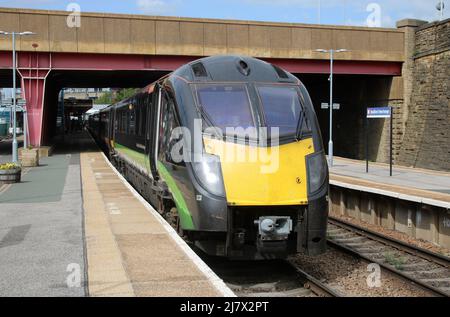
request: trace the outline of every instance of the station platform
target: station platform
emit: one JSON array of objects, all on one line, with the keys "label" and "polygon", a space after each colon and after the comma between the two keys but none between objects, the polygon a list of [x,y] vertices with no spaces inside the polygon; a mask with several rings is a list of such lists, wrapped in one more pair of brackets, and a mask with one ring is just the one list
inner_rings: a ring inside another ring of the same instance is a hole
[{"label": "station platform", "polygon": [[389,165],[370,162],[369,173],[366,173],[366,162],[340,158],[335,158],[333,166],[330,170],[330,215],[344,218],[362,225],[374,225],[373,230],[387,233],[395,236],[408,243],[418,243],[425,248],[432,249],[445,254],[450,254],[450,173],[437,171],[396,166],[393,167],[393,175],[389,177]]},{"label": "station platform", "polygon": [[69,136],[55,148],[53,157],[42,158],[40,167],[24,170],[22,183],[4,186],[0,190],[0,296],[180,296],[185,297],[208,296],[235,296],[223,282],[189,247],[149,204],[134,190],[112,166],[87,133]]},{"label": "station platform", "polygon": [[380,163],[369,162],[369,172],[366,174],[366,161],[361,161],[335,157],[333,166],[330,169],[330,184],[345,187],[352,189],[363,189],[368,192],[377,193],[384,195],[444,208],[450,208],[450,173],[424,169],[412,168],[397,166],[393,166],[393,175],[389,177],[389,165]]}]

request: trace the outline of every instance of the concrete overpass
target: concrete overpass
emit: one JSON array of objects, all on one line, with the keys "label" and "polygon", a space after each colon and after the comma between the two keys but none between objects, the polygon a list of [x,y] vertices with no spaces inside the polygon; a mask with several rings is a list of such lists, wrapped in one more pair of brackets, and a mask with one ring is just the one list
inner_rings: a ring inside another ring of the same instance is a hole
[{"label": "concrete overpass", "polygon": [[[119,87],[142,86],[185,63],[200,57],[217,54],[240,54],[258,57],[278,65],[293,73],[298,74],[312,92],[314,103],[327,100],[327,75],[329,71],[328,55],[314,51],[319,48],[345,48],[351,51],[336,56],[335,73],[342,76],[341,86],[337,85],[337,99],[340,91],[357,90],[359,95],[370,95],[370,90],[377,89],[371,100],[403,100],[402,67],[407,59],[405,53],[407,32],[403,29],[392,29],[241,21],[88,13],[81,13],[81,27],[69,28],[66,22],[69,12],[0,8],[0,30],[11,31],[33,31],[38,35],[20,38],[17,43],[19,79],[27,102],[31,143],[36,146],[49,142],[55,122],[57,92],[64,87]],[[5,87],[11,86],[11,72],[12,64],[10,39],[4,37],[0,42],[0,86]],[[355,101],[355,95],[343,92],[341,98],[349,103],[361,103]]]}]

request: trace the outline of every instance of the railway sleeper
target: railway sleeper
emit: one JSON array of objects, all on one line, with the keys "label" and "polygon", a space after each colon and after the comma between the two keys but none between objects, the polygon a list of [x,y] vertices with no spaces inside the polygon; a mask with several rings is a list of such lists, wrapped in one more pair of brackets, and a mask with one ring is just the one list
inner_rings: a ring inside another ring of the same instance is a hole
[{"label": "railway sleeper", "polygon": [[448,271],[444,269],[434,269],[436,270],[419,271],[415,271],[413,272],[416,278],[423,279],[441,278],[443,276],[448,276]]},{"label": "railway sleeper", "polygon": [[413,272],[418,271],[424,269],[429,269],[430,267],[430,263],[426,262],[420,262],[416,263],[412,263],[404,264],[402,266],[404,271],[411,272],[409,271]]},{"label": "railway sleeper", "polygon": [[291,290],[276,292],[260,292],[262,293],[257,292],[245,294],[246,296],[251,297],[301,297],[310,296],[312,292],[311,290],[303,288],[299,288]]},{"label": "railway sleeper", "polygon": [[348,244],[353,243],[357,241],[364,241],[368,240],[363,237],[351,237],[349,238],[334,238],[334,241],[341,243],[343,243]]},{"label": "railway sleeper", "polygon": [[383,250],[385,250],[385,248],[376,244],[375,244],[370,241],[365,241],[361,243],[355,242],[351,243],[340,243],[343,245],[353,248],[361,248],[363,247],[372,249],[373,248],[380,248]]},{"label": "railway sleeper", "polygon": [[379,248],[365,247],[354,247],[358,252],[366,255],[373,254],[381,254],[383,249]]}]

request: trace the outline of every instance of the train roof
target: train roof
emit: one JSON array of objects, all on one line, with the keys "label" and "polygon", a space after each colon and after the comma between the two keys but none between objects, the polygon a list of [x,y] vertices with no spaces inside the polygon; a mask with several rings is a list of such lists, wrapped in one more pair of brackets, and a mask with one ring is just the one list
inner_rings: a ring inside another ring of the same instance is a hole
[{"label": "train roof", "polygon": [[[186,81],[191,82],[231,82],[290,83],[300,84],[299,79],[290,73],[277,66],[262,60],[252,57],[237,55],[216,55],[199,59],[184,65],[173,72],[168,74],[139,90],[136,94],[153,92],[156,83],[172,77],[175,78],[181,78]],[[117,107],[122,107],[128,105],[133,97],[122,100],[101,110],[101,112],[109,110],[112,106]]]},{"label": "train roof", "polygon": [[299,81],[295,76],[277,66],[253,57],[234,55],[218,55],[197,60],[185,65],[174,71],[171,75],[179,76],[190,82],[273,82],[277,82],[298,83]]}]

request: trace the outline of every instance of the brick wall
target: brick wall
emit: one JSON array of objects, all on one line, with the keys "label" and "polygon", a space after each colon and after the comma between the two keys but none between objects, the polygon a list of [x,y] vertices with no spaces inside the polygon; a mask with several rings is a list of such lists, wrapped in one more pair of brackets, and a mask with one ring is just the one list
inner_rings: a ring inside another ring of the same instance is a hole
[{"label": "brick wall", "polygon": [[403,142],[398,159],[398,163],[403,165],[450,171],[450,49],[450,19],[444,21],[423,25],[416,30],[411,101],[408,111]]}]

